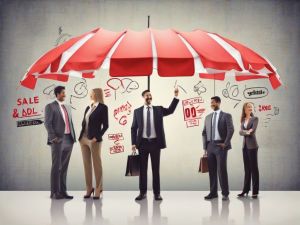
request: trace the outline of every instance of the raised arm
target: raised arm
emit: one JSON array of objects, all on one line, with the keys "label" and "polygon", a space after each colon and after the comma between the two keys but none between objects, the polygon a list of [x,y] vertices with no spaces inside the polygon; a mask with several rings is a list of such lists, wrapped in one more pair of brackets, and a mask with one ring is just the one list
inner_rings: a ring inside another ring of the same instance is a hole
[{"label": "raised arm", "polygon": [[163,116],[167,116],[174,113],[175,110],[179,101],[179,99],[174,97],[169,107],[167,108],[162,107],[163,112]]}]

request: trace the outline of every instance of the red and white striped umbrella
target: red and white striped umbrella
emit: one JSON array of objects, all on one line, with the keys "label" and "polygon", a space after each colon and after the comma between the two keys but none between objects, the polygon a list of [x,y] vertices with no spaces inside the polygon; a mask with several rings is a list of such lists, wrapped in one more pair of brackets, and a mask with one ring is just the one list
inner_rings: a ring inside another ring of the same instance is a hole
[{"label": "red and white striped umbrella", "polygon": [[34,90],[38,78],[52,79],[62,81],[67,81],[70,76],[88,78],[93,78],[95,71],[101,68],[108,69],[111,77],[130,76],[148,76],[152,74],[153,70],[157,70],[158,75],[163,77],[184,76],[193,76],[196,72],[201,78],[221,80],[224,80],[226,76],[235,76],[237,81],[264,78],[268,79],[275,90],[282,84],[274,66],[264,57],[243,45],[216,34],[197,29],[191,32],[181,32],[173,29],[161,30],[149,29],[139,32],[128,30],[118,32],[114,32],[99,28],[73,38],[56,47],[45,54],[34,63],[29,69],[21,81],[21,85]]}]

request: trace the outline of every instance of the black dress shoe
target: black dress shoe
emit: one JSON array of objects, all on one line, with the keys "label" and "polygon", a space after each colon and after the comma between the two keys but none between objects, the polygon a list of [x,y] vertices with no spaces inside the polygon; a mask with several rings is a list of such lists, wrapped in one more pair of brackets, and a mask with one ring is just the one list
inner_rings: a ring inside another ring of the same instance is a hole
[{"label": "black dress shoe", "polygon": [[52,198],[50,199],[64,199],[64,196],[62,194],[58,193],[52,193],[50,197]]},{"label": "black dress shoe", "polygon": [[244,191],[236,196],[241,197],[245,197],[245,194],[247,198],[248,194],[249,191],[246,192]]},{"label": "black dress shoe", "polygon": [[258,194],[252,194],[252,197],[253,199],[257,199],[258,198]]},{"label": "black dress shoe", "polygon": [[137,201],[138,201],[142,200],[146,198],[146,194],[145,193],[141,193],[134,199]]},{"label": "black dress shoe", "polygon": [[63,198],[66,199],[73,199],[73,196],[68,195],[66,192],[64,193],[62,193]]},{"label": "black dress shoe", "polygon": [[222,200],[225,201],[229,200],[229,197],[224,195],[223,194]]},{"label": "black dress shoe", "polygon": [[209,194],[203,198],[206,200],[210,200],[216,198],[218,198],[218,195],[216,194]]},{"label": "black dress shoe", "polygon": [[155,194],[154,197],[155,200],[158,201],[162,201],[163,199],[160,194]]}]

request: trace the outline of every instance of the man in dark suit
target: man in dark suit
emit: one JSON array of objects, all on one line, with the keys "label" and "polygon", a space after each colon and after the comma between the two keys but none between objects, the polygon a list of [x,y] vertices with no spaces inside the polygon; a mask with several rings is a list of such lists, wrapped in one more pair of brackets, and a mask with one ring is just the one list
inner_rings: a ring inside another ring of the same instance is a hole
[{"label": "man in dark suit", "polygon": [[152,100],[152,96],[150,91],[148,90],[143,91],[142,95],[145,101],[144,105],[134,110],[134,115],[131,129],[132,149],[135,153],[137,148],[139,150],[140,160],[140,169],[139,184],[140,194],[136,198],[136,200],[141,200],[146,198],[147,188],[147,178],[148,158],[150,153],[151,160],[153,179],[153,189],[155,200],[162,200],[162,197],[160,195],[160,177],[159,173],[160,161],[160,155],[161,149],[166,148],[166,144],[163,123],[163,117],[172,114],[175,110],[179,101],[178,96],[179,91],[177,87],[174,92],[175,95],[168,109],[161,106],[154,106],[151,104]]},{"label": "man in dark suit", "polygon": [[219,176],[219,181],[222,191],[223,196],[222,200],[228,200],[229,190],[228,184],[227,163],[227,151],[231,149],[231,139],[234,132],[234,128],[231,114],[224,112],[220,110],[221,99],[217,96],[211,98],[211,107],[214,111],[214,112],[206,116],[205,120],[204,127],[202,134],[203,138],[203,147],[208,157],[208,164],[210,184],[210,193],[204,199],[212,199],[218,197],[217,190],[218,192],[218,182],[217,180]]},{"label": "man in dark suit", "polygon": [[61,86],[57,86],[54,90],[56,100],[51,103],[47,104],[45,108],[45,125],[48,135],[47,144],[51,146],[52,161],[51,176],[51,193],[50,197],[53,199],[71,199],[74,197],[67,194],[67,189],[66,180],[68,167],[73,145],[76,140],[74,128],[72,120],[71,112],[71,108],[67,105],[64,104],[65,96],[65,87]]}]

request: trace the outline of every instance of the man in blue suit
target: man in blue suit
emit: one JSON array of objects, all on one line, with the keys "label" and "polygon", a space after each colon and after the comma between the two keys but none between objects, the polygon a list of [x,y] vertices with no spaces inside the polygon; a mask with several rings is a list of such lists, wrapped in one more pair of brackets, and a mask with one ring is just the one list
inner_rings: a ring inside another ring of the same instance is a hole
[{"label": "man in blue suit", "polygon": [[153,188],[154,196],[155,200],[162,200],[160,193],[160,177],[159,173],[160,161],[160,155],[161,149],[166,148],[165,136],[163,122],[163,117],[171,114],[174,112],[179,101],[178,96],[179,91],[177,87],[174,92],[174,97],[169,107],[165,108],[161,106],[154,106],[151,104],[152,100],[152,96],[150,91],[146,90],[141,93],[145,101],[144,105],[134,110],[134,115],[131,129],[132,149],[133,153],[138,149],[140,157],[140,169],[139,184],[140,194],[136,198],[136,200],[141,200],[146,198],[147,188],[147,177],[148,159],[150,154],[151,160],[153,179]]}]

